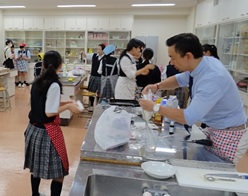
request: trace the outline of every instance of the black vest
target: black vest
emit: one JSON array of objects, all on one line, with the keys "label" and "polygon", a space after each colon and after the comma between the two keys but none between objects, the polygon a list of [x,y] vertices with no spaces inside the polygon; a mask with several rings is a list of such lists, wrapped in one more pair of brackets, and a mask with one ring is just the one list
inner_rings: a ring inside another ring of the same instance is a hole
[{"label": "black vest", "polygon": [[96,53],[94,55],[93,53],[92,60],[91,75],[94,76],[100,77],[101,76],[97,71],[99,67],[100,63],[100,60],[99,62],[98,57]]},{"label": "black vest", "polygon": [[[123,77],[127,77],[125,73],[123,71],[120,64],[121,58],[119,61],[119,65],[120,69],[119,76]],[[133,63],[133,62],[129,55],[128,54],[124,54],[123,58],[124,56],[128,57],[128,60],[129,58],[132,63]]]},{"label": "black vest", "polygon": [[[117,58],[112,56],[107,56],[103,58],[102,61],[102,75],[105,76],[109,76],[111,74],[112,68],[116,62],[117,60]],[[113,72],[113,75],[117,75],[118,73],[118,69],[116,64]]]},{"label": "black vest", "polygon": [[29,115],[30,123],[39,125],[51,122],[53,122],[55,118],[55,116],[53,117],[47,117],[45,113],[45,106],[47,93],[48,89],[47,89],[43,92],[41,94],[39,90],[38,92],[38,88],[39,88],[35,82],[34,82],[32,86],[31,93],[31,110],[29,113]]}]

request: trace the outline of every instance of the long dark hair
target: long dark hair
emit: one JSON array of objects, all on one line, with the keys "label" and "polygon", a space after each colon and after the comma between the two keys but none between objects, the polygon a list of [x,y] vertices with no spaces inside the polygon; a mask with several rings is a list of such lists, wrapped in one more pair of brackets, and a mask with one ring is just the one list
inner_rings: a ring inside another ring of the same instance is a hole
[{"label": "long dark hair", "polygon": [[205,44],[201,47],[203,47],[203,51],[205,52],[209,51],[211,55],[212,56],[218,59],[219,59],[219,57],[217,53],[217,47],[215,45]]},{"label": "long dark hair", "polygon": [[43,61],[43,69],[42,73],[35,81],[36,85],[40,88],[38,88],[40,93],[47,91],[47,90],[53,82],[54,82],[58,83],[60,87],[61,93],[62,95],[62,85],[56,72],[60,65],[61,66],[63,61],[62,60],[61,55],[56,51],[50,51],[45,53]]},{"label": "long dark hair", "polygon": [[119,58],[120,59],[128,52],[132,50],[132,48],[140,48],[143,42],[142,42],[139,40],[134,38],[130,40],[127,45],[125,51],[124,49]]}]

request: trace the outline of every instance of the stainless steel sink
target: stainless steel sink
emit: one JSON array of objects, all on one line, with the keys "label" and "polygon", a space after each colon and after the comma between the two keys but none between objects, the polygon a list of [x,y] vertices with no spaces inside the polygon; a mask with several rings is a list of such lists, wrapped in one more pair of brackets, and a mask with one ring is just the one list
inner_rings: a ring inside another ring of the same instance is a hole
[{"label": "stainless steel sink", "polygon": [[101,175],[90,175],[88,178],[84,194],[84,196],[141,196],[146,191],[150,192],[154,196],[164,196],[167,194],[173,196],[210,196],[208,195],[215,196],[230,196],[234,194],[225,192],[209,190],[184,187],[178,186],[175,182],[156,180],[135,179],[131,178],[117,177]]}]

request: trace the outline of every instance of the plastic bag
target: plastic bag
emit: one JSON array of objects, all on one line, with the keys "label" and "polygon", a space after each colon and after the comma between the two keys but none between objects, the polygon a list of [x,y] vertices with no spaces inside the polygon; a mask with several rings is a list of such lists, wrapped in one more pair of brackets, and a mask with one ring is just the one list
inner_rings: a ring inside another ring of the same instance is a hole
[{"label": "plastic bag", "polygon": [[111,106],[111,107],[105,110],[99,118],[96,124],[94,137],[96,142],[102,149],[106,150],[114,148],[122,145],[128,142],[130,138],[131,134],[131,115],[124,110],[115,110],[117,106]]}]

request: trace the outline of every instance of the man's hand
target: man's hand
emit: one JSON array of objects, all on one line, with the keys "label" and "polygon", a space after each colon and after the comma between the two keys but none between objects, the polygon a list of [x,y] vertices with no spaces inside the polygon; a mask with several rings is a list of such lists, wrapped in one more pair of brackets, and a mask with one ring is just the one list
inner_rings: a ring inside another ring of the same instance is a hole
[{"label": "man's hand", "polygon": [[140,105],[144,110],[149,111],[153,111],[153,108],[155,104],[154,102],[147,100],[140,99],[139,102]]},{"label": "man's hand", "polygon": [[152,85],[148,85],[143,89],[142,94],[148,94],[149,89],[151,89],[152,93],[157,93],[155,92],[159,89],[157,89],[157,84],[150,84]]}]

